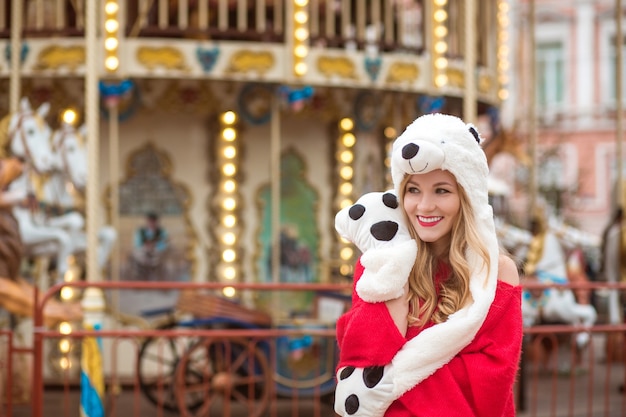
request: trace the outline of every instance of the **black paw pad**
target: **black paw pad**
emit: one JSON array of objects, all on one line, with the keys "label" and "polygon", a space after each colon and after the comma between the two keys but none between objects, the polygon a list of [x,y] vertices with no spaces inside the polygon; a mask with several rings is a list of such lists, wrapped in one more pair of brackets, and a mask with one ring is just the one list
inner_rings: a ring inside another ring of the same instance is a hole
[{"label": "black paw pad", "polygon": [[344,380],[351,376],[355,369],[356,368],[352,366],[348,366],[341,370],[339,377],[340,380]]},{"label": "black paw pad", "polygon": [[345,409],[348,414],[351,415],[355,414],[358,411],[359,407],[359,400],[356,394],[350,394],[352,395],[348,396],[345,402]]},{"label": "black paw pad", "polygon": [[364,369],[363,373],[363,377],[364,383],[367,388],[372,388],[376,386],[381,380],[384,374],[384,366],[375,366],[373,367],[368,367]]},{"label": "black paw pad", "polygon": [[350,208],[348,212],[349,216],[352,220],[357,220],[361,218],[367,209],[361,204],[355,204]]}]

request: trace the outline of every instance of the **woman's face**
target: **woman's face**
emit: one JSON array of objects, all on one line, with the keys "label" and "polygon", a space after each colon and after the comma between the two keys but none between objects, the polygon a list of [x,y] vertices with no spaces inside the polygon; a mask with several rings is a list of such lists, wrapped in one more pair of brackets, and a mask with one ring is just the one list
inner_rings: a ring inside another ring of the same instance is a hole
[{"label": "woman's face", "polygon": [[460,203],[459,188],[455,178],[450,172],[439,169],[428,173],[411,175],[405,185],[403,202],[403,206],[413,227],[421,240],[435,244],[435,248],[449,244],[451,229],[460,211]]}]

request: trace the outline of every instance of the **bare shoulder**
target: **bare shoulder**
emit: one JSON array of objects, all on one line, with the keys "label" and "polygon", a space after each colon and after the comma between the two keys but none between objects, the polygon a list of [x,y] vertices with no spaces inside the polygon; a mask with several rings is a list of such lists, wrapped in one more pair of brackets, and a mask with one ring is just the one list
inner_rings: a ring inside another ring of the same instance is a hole
[{"label": "bare shoulder", "polygon": [[515,286],[519,285],[520,281],[517,265],[515,263],[513,259],[505,254],[500,254],[499,258],[498,267],[498,279],[505,282],[509,283],[511,285]]}]

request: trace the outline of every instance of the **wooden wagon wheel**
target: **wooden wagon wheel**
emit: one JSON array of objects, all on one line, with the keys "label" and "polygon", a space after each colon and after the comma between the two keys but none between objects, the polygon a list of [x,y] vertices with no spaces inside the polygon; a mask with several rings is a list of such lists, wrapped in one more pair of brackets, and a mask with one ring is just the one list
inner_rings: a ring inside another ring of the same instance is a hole
[{"label": "wooden wagon wheel", "polygon": [[[188,349],[196,343],[196,338],[149,337],[141,344],[136,363],[136,372],[141,390],[149,401],[158,407],[171,411],[178,411],[179,407],[174,391],[174,381],[176,368],[181,358]],[[188,396],[185,405],[185,409],[194,410],[201,406],[203,402],[203,398]],[[158,329],[169,330],[176,328],[176,322],[171,322],[158,327]]]},{"label": "wooden wagon wheel", "polygon": [[[175,394],[181,415],[187,417],[197,417],[209,415],[210,409],[216,409],[215,413],[227,415],[227,411],[246,410],[249,417],[258,417],[264,412],[272,392],[274,383],[267,358],[268,354],[261,345],[244,339],[220,338],[210,337],[202,340],[192,347],[181,357],[176,370],[175,381]],[[195,409],[188,409],[189,398],[204,398],[203,405]]]}]

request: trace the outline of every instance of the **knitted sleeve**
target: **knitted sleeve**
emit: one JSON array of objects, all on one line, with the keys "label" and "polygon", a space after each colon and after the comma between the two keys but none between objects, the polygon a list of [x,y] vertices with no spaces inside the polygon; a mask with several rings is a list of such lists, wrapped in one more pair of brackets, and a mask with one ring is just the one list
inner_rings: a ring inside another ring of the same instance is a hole
[{"label": "knitted sleeve", "polygon": [[337,339],[340,352],[337,369],[349,365],[360,367],[387,365],[406,341],[404,337],[397,328],[384,302],[374,303],[365,302],[359,297],[354,288],[363,272],[363,268],[359,260],[357,262],[355,268],[351,309],[338,320],[336,328]]},{"label": "knitted sleeve", "polygon": [[513,395],[512,391],[520,359],[522,338],[521,287],[498,282],[496,296],[485,322],[473,342],[464,349],[447,364],[405,394],[388,409],[386,417],[405,415],[408,409],[411,415],[421,415],[501,417],[513,417],[515,413]]}]

